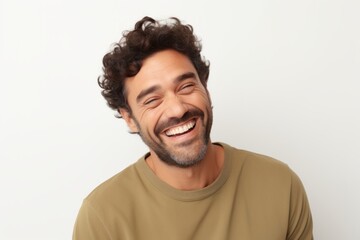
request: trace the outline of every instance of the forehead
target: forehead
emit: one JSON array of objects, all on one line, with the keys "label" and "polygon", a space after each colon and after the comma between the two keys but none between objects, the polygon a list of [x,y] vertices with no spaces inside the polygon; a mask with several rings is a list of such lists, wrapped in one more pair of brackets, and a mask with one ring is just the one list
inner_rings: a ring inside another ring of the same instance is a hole
[{"label": "forehead", "polygon": [[174,50],[164,50],[155,53],[151,55],[143,61],[142,67],[139,72],[138,74],[146,73],[147,74],[152,74],[150,73],[156,74],[156,72],[160,72],[163,70],[168,70],[172,68],[180,68],[178,69],[186,68],[186,69],[190,68],[194,69],[193,65],[189,59],[188,57],[181,53]]},{"label": "forehead", "polygon": [[197,71],[194,66],[188,57],[174,50],[164,50],[159,52],[155,53],[144,60],[141,68],[139,72],[134,76],[126,79],[125,84],[128,99],[133,98],[142,90],[156,85],[160,87],[165,87],[173,83],[177,77],[186,73],[193,72],[198,79]]}]

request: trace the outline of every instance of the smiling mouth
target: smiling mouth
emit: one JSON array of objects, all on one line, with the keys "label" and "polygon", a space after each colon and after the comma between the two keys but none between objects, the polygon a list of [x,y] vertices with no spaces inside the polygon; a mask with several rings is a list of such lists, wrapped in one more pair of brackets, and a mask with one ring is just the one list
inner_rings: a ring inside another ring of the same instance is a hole
[{"label": "smiling mouth", "polygon": [[195,119],[190,121],[182,125],[171,128],[165,131],[166,136],[170,137],[175,136],[181,135],[186,133],[190,131],[195,127],[196,123]]}]

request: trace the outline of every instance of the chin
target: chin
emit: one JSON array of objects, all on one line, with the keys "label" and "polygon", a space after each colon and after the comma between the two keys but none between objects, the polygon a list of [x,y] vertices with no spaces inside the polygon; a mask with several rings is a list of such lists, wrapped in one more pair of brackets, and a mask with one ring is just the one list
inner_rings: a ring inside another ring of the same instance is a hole
[{"label": "chin", "polygon": [[193,151],[189,149],[188,150],[184,152],[185,151],[178,152],[169,156],[171,158],[164,161],[166,162],[179,167],[185,168],[190,167],[196,165],[201,162],[204,158],[206,154],[207,150],[207,144],[202,144],[197,150]]}]

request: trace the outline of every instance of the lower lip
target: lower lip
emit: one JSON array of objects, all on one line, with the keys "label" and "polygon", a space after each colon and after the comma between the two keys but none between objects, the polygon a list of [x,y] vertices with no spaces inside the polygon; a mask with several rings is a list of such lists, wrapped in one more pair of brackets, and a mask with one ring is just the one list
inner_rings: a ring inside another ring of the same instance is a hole
[{"label": "lower lip", "polygon": [[185,133],[179,135],[169,136],[168,136],[165,134],[168,139],[179,141],[182,140],[188,140],[188,138],[192,138],[192,137],[196,136],[196,131],[195,131],[197,127],[198,123],[196,119],[196,121],[194,127],[189,131]]}]

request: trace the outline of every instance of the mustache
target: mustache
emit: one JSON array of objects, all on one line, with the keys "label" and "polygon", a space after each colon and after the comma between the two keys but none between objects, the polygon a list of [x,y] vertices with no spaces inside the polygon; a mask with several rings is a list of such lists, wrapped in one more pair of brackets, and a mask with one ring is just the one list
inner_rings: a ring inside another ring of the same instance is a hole
[{"label": "mustache", "polygon": [[163,130],[167,128],[178,124],[186,121],[192,118],[197,117],[204,118],[204,112],[198,109],[190,109],[192,110],[188,110],[181,118],[171,118],[158,123],[156,126],[154,131],[156,135],[160,134]]}]

